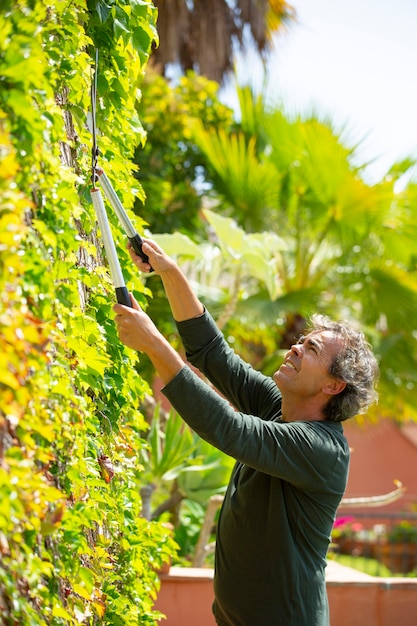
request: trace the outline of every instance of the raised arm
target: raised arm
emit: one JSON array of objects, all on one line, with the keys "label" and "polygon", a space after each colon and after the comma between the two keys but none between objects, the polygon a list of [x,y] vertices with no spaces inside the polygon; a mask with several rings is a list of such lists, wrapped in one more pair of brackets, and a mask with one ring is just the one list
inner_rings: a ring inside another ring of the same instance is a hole
[{"label": "raised arm", "polygon": [[[255,412],[264,419],[270,419],[280,409],[280,394],[273,380],[258,373],[235,354],[218,330],[214,322],[194,293],[186,278],[175,262],[153,241],[144,240],[143,251],[149,258],[149,264],[144,262],[130,247],[129,251],[131,258],[140,271],[149,272],[151,266],[162,279],[167,297],[187,354],[187,359],[201,371],[211,382],[237,409],[248,413]],[[129,342],[135,341],[132,333],[126,337]],[[158,365],[154,366],[159,371],[163,364]]]},{"label": "raised arm", "polygon": [[[185,365],[182,359],[156,327],[147,314],[143,312],[131,294],[132,309],[119,304],[113,307],[115,314],[115,320],[121,341],[133,349],[144,352],[148,355],[164,384],[169,383]],[[140,256],[136,254],[130,245],[129,252],[134,263],[140,271],[149,272],[151,268],[161,277],[175,321],[183,321],[197,317],[203,314],[204,308],[193,292],[187,280],[175,262],[153,241],[144,240],[142,248],[150,263],[144,263]]]},{"label": "raised arm", "polygon": [[189,283],[179,267],[155,242],[148,240],[143,240],[143,251],[149,258],[150,264],[144,263],[130,246],[129,251],[130,255],[134,263],[141,272],[149,272],[151,266],[156,273],[160,275],[171,309],[174,319],[179,322],[203,315],[204,307],[193,292]]}]

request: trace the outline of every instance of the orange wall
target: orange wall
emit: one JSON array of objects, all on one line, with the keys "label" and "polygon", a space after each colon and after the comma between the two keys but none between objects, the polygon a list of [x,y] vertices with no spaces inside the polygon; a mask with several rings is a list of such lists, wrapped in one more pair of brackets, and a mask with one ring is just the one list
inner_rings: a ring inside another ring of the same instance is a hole
[{"label": "orange wall", "polygon": [[168,617],[160,622],[161,626],[215,626],[215,621],[211,609],[214,598],[213,589],[213,569],[171,567],[170,574],[161,577],[161,589],[158,596],[155,608],[165,614]]},{"label": "orange wall", "polygon": [[327,587],[330,607],[331,626],[391,626],[396,623],[405,626],[417,626],[417,580],[406,582],[398,582],[398,579],[377,579],[379,582],[343,583],[328,583]]},{"label": "orange wall", "polygon": [[[417,626],[417,579],[392,578],[388,579],[369,577],[369,580],[328,580],[327,585],[332,626],[391,626],[396,623],[405,626]],[[155,608],[166,615],[168,619],[160,621],[161,626],[216,626],[211,611],[213,596],[212,580],[213,576],[212,570],[202,569],[172,567],[170,574],[161,577],[161,588]]]},{"label": "orange wall", "polygon": [[373,510],[373,512],[401,512],[410,509],[411,505],[417,505],[417,447],[408,437],[404,435],[399,427],[391,421],[382,420],[372,425],[362,426],[355,420],[350,420],[344,423],[344,431],[352,451],[350,469],[345,497],[354,497],[383,494],[394,489],[393,480],[400,480],[406,488],[405,494],[398,500],[388,505]]}]

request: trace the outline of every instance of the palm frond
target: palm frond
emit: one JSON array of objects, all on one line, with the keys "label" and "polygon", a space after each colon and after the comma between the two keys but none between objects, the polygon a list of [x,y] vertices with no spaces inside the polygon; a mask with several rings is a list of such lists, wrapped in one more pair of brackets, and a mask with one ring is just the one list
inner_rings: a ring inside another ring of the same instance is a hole
[{"label": "palm frond", "polygon": [[373,294],[373,309],[376,313],[385,317],[387,329],[391,332],[415,332],[417,328],[416,314],[417,310],[417,276],[415,272],[411,273],[391,263],[387,262],[383,265],[379,264],[370,268],[369,279],[369,285]]},{"label": "palm frond", "polygon": [[251,138],[248,142],[243,133],[227,134],[222,128],[218,132],[205,130],[200,122],[194,128],[194,138],[197,144],[208,160],[213,170],[216,190],[233,209],[243,215],[244,224],[248,230],[260,230],[265,221],[265,215],[277,207],[280,181],[275,167],[269,161],[259,162],[256,150],[256,138]]}]

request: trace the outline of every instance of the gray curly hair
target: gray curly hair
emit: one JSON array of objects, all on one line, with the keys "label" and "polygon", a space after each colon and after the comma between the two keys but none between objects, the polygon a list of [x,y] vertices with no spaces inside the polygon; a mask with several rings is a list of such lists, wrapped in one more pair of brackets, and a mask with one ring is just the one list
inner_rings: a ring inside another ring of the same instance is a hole
[{"label": "gray curly hair", "polygon": [[367,341],[362,331],[355,329],[349,321],[334,321],[323,315],[316,314],[311,317],[308,332],[329,330],[343,338],[343,347],[336,356],[329,369],[329,373],[335,378],[345,382],[346,386],[342,392],[331,397],[327,404],[323,407],[323,412],[327,420],[340,422],[365,412],[369,406],[378,401],[378,394],[375,388],[379,375],[379,368],[371,347]]}]

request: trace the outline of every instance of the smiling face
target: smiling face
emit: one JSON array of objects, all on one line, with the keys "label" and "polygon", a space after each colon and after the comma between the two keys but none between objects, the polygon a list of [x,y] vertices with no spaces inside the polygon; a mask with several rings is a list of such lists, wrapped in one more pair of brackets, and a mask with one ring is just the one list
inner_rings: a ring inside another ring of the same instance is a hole
[{"label": "smiling face", "polygon": [[296,344],[294,344],[286,355],[284,362],[273,377],[282,394],[283,402],[300,403],[315,401],[313,403],[321,407],[325,405],[331,395],[338,393],[344,389],[345,383],[331,376],[329,371],[335,357],[342,348],[342,338],[332,331],[324,330],[310,333]]}]

